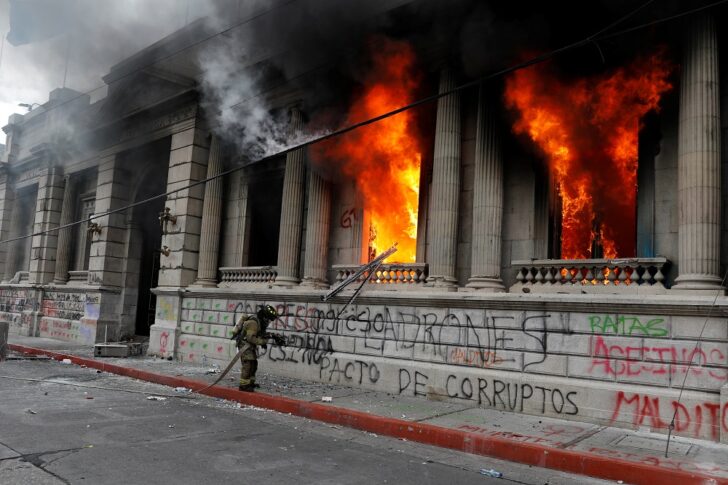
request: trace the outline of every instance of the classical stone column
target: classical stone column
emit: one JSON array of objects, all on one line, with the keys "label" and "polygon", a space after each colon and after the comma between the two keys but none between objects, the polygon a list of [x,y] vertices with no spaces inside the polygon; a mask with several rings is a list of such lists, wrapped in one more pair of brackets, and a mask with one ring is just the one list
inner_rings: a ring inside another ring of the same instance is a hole
[{"label": "classical stone column", "polygon": [[[432,197],[430,202],[431,222],[429,229],[430,254],[428,283],[433,286],[453,289],[457,288],[456,267],[457,235],[461,142],[460,98],[458,92],[438,99],[433,166]],[[442,93],[453,89],[456,85],[454,73],[448,68],[443,68],[440,77],[439,92]]]},{"label": "classical stone column", "polygon": [[328,287],[326,275],[328,266],[328,252],[331,209],[331,185],[315,172],[311,172],[309,177],[308,194],[308,209],[306,225],[306,233],[304,267],[304,276],[301,286],[320,288]]},{"label": "classical stone column", "polygon": [[[304,148],[287,153],[284,178],[280,224],[276,285],[291,287],[298,284],[300,280],[298,276],[301,246],[305,174],[305,153]],[[292,135],[300,131],[302,127],[302,115],[299,109],[293,108],[291,112],[290,131]]]},{"label": "classical stone column", "polygon": [[[197,278],[195,285],[200,286],[213,287],[217,285],[217,278],[221,219],[222,217],[223,179],[219,177],[206,182],[203,203],[202,225],[203,229],[200,238],[199,257]],[[221,172],[222,168],[218,138],[212,134],[211,139],[207,169],[207,179],[217,175]]]},{"label": "classical stone column", "polygon": [[485,88],[481,85],[480,89],[476,131],[473,200],[471,276],[467,287],[489,291],[505,291],[500,277],[501,261],[501,227],[503,207],[503,174],[501,149],[495,123],[493,109],[486,100]]},{"label": "classical stone column", "polygon": [[[7,282],[13,278],[18,268],[16,260],[18,257],[20,244],[24,244],[24,240],[17,240],[9,243],[6,255],[5,274],[4,281]],[[17,196],[13,204],[12,203],[9,238],[19,237],[22,230],[23,223],[19,198]]]},{"label": "classical stone column", "polygon": [[[55,272],[53,282],[55,284],[64,284],[68,281],[69,275],[70,260],[72,245],[72,237],[73,227],[68,227],[59,230],[58,237],[58,244],[56,258]],[[64,191],[61,212],[60,226],[64,226],[73,222],[76,188],[76,181],[67,174],[65,177]]]},{"label": "classical stone column", "polygon": [[716,28],[713,18],[705,13],[693,18],[688,29],[684,48],[681,81],[678,146],[679,254],[679,275],[676,279],[676,289],[701,290],[712,290],[720,288],[721,173],[720,168],[720,123],[718,45]]},{"label": "classical stone column", "polygon": [[[10,238],[10,233],[11,217],[14,204],[13,202],[15,195],[11,180],[6,166],[0,165],[0,240],[4,240]],[[7,244],[0,244],[0,277],[4,276],[7,263],[7,257],[8,248],[12,243]]]}]

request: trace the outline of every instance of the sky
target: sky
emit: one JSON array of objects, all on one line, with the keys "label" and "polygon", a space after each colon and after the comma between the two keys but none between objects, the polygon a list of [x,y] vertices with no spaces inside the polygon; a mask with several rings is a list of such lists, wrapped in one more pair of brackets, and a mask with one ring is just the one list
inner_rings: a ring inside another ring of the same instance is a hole
[{"label": "sky", "polygon": [[[2,54],[0,58],[0,126],[4,126],[11,114],[28,112],[19,103],[46,103],[50,91],[63,86],[67,49],[69,53],[65,87],[79,91],[86,92],[103,85],[102,76],[106,74],[111,66],[133,53],[168,35],[191,21],[210,13],[211,5],[207,0],[60,0],[70,9],[77,8],[77,14],[72,16],[73,24],[68,26],[65,33],[50,39],[17,46],[11,45],[6,39],[10,26],[9,16],[10,0],[0,0],[0,34],[2,38]],[[91,93],[92,102],[105,96],[105,88]],[[0,143],[4,143],[5,134],[0,131]]]}]

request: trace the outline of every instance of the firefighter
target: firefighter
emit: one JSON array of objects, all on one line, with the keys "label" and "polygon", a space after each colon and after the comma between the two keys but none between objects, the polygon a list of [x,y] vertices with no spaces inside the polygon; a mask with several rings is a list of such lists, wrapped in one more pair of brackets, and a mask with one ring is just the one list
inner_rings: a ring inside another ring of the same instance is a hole
[{"label": "firefighter", "polygon": [[262,346],[266,349],[269,338],[275,340],[277,344],[281,344],[282,336],[267,333],[267,329],[268,323],[276,319],[277,315],[276,309],[269,305],[265,305],[260,308],[255,315],[242,315],[239,319],[233,331],[232,338],[236,339],[238,350],[242,347],[241,360],[242,365],[239,386],[239,390],[244,391],[253,392],[255,387],[255,375],[258,367],[257,356],[257,346]]}]

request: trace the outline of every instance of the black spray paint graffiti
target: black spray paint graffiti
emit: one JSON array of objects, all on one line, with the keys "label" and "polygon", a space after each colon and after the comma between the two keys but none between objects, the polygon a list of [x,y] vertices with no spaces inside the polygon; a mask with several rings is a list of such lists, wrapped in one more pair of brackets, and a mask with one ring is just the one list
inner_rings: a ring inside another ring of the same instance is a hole
[{"label": "black spray paint graffiti", "polygon": [[299,335],[295,334],[289,334],[285,336],[286,342],[284,346],[274,346],[262,351],[260,355],[267,355],[270,360],[276,362],[289,362],[298,364],[313,365],[320,365],[325,356],[330,354],[335,351],[330,337],[322,335],[310,334]]},{"label": "black spray paint graffiti", "polygon": [[324,357],[321,362],[319,368],[319,379],[324,380],[330,383],[349,384],[375,384],[379,379],[381,374],[375,363],[369,363],[359,360],[355,360],[352,362],[339,363],[339,359]]},{"label": "black spray paint graffiti", "polygon": [[480,367],[490,367],[516,361],[505,350],[527,350],[524,354],[523,370],[544,362],[547,358],[549,333],[571,334],[568,316],[553,317],[548,313],[529,315],[523,313],[515,315],[493,315],[478,317],[467,312],[438,314],[434,312],[413,313],[406,311],[394,311],[386,307],[379,311],[373,311],[368,307],[348,310],[339,317],[336,308],[319,308],[292,303],[278,305],[278,311],[282,316],[273,324],[275,329],[308,333],[351,336],[360,338],[364,353],[384,355],[390,351],[399,352],[413,350],[448,363]]},{"label": "black spray paint graffiti", "polygon": [[[461,377],[451,374],[446,379],[445,394],[450,398],[454,398],[477,401],[479,406],[520,412],[524,412],[524,403],[538,405],[536,410],[543,414],[557,414],[574,415],[578,414],[579,410],[575,400],[577,393],[573,391],[563,391],[557,388],[551,388],[523,383],[507,382],[497,379]],[[423,372],[406,369],[399,369],[399,394],[410,394],[414,396],[427,396],[428,388],[429,376]]]},{"label": "black spray paint graffiti", "polygon": [[[297,334],[290,333],[283,336],[285,340],[285,345],[261,349],[259,354],[261,357],[266,356],[272,361],[298,363],[309,365],[319,365],[325,356],[335,351],[330,337],[325,335],[319,335],[311,333]],[[236,325],[239,317],[248,314],[255,314],[256,306],[239,302],[233,310],[233,321]],[[281,330],[280,323],[285,316],[276,319],[270,326],[273,330]],[[286,305],[278,305],[277,312],[282,315]]]}]

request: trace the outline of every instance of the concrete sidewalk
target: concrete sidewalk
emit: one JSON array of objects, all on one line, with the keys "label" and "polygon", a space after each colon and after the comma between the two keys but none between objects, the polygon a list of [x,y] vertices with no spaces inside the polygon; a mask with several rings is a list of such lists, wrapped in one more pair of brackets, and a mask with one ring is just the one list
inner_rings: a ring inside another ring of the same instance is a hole
[{"label": "concrete sidewalk", "polygon": [[[671,438],[669,457],[665,457],[666,435],[518,414],[513,414],[454,403],[404,397],[345,387],[320,384],[267,374],[264,368],[259,371],[260,392],[254,394],[237,392],[237,372],[233,371],[216,387],[203,393],[237,401],[365,430],[464,451],[613,480],[622,480],[626,483],[728,483],[728,445],[678,437]],[[62,358],[64,354],[78,356],[76,363],[163,384],[200,389],[217,378],[210,367],[144,357],[119,359],[94,359],[92,348],[48,339],[10,336],[11,350],[21,350],[20,346],[58,353],[53,358]],[[331,403],[321,401],[323,397],[331,397]]]}]

